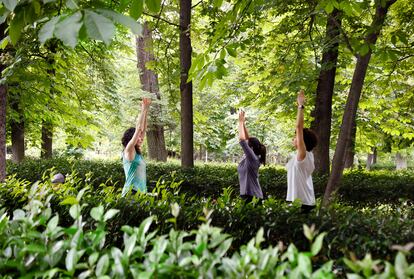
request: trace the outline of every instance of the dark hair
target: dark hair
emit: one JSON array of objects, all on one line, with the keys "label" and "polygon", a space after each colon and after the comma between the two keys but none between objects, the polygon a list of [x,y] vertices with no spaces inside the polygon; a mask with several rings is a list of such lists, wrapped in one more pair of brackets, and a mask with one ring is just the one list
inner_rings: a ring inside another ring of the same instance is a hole
[{"label": "dark hair", "polygon": [[315,132],[310,129],[306,128],[304,128],[303,131],[303,135],[306,148],[307,151],[312,151],[317,144],[318,143],[318,139],[316,134],[315,133]]},{"label": "dark hair", "polygon": [[266,148],[258,139],[254,137],[250,137],[248,140],[248,145],[252,148],[254,153],[259,157],[259,160],[264,166],[266,162]]},{"label": "dark hair", "polygon": [[[130,128],[129,128],[125,131],[121,140],[122,144],[124,147],[125,148],[128,144],[132,138],[135,132],[136,128],[132,127]],[[140,154],[140,150],[135,146],[135,149],[138,154]]]}]

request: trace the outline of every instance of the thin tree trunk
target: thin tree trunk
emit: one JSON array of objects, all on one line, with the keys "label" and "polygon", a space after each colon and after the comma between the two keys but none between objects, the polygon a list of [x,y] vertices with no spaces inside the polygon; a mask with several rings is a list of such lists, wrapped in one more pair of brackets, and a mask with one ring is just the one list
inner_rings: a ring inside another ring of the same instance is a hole
[{"label": "thin tree trunk", "polygon": [[[147,68],[147,63],[155,61],[154,57],[152,33],[146,21],[144,25],[142,37],[136,37],[136,49],[138,61],[138,66],[142,88],[143,90],[154,94],[157,99],[161,101],[161,96],[160,94],[157,74],[151,70]],[[167,161],[167,153],[165,145],[164,127],[161,123],[161,119],[162,109],[160,103],[154,103],[151,110],[150,123],[146,132],[149,158],[158,161]]]},{"label": "thin tree trunk", "polygon": [[345,168],[352,168],[354,165],[355,150],[356,132],[357,128],[356,124],[356,120],[355,118],[352,124],[351,138],[349,143],[346,149],[345,156]]},{"label": "thin tree trunk", "polygon": [[[351,140],[352,130],[352,124],[355,120],[357,110],[359,101],[372,51],[370,47],[367,53],[364,56],[358,55],[351,86],[346,105],[343,117],[340,131],[332,164],[332,172],[329,178],[327,186],[324,195],[323,204],[325,207],[329,205],[333,194],[336,190],[342,177],[345,163],[345,152],[347,147]],[[365,43],[370,46],[374,46],[376,42],[385,20],[385,18],[389,8],[396,0],[387,0],[382,7],[381,1],[376,1],[376,11],[371,25],[365,38]]]},{"label": "thin tree trunk", "polygon": [[336,70],[337,66],[339,39],[341,19],[340,18],[340,12],[336,9],[328,16],[325,42],[327,45],[322,57],[322,67],[319,75],[317,89],[316,93],[315,108],[312,114],[314,117],[311,127],[314,130],[318,137],[318,144],[313,151],[315,162],[315,172],[321,174],[329,174],[330,168],[330,157],[329,159],[331,129],[332,107],[332,100],[334,89]]},{"label": "thin tree trunk", "polygon": [[43,120],[42,127],[42,133],[41,137],[42,141],[41,146],[41,158],[46,159],[46,158],[50,158],[52,157],[52,153],[53,147],[52,148],[53,140],[53,127],[51,123],[44,121]]},{"label": "thin tree trunk", "polygon": [[396,166],[396,170],[403,170],[407,169],[407,160],[406,156],[404,156],[399,152],[397,152],[396,155],[395,160]]},{"label": "thin tree trunk", "polygon": [[369,170],[373,167],[371,166],[376,163],[377,151],[376,147],[373,147],[372,150],[372,152],[367,155],[366,169]]},{"label": "thin tree trunk", "polygon": [[[6,103],[7,99],[7,85],[5,84],[1,84],[0,87],[0,182],[3,182],[6,176],[6,107],[7,107]],[[2,65],[0,65],[1,69]]]},{"label": "thin tree trunk", "polygon": [[[53,153],[53,125],[52,121],[48,120],[43,120],[42,124],[41,133],[41,137],[42,141],[41,146],[41,158],[46,159],[51,158]],[[49,51],[47,59],[47,63],[49,64],[49,68],[47,72],[51,81],[51,87],[49,92],[51,100],[55,94],[55,90],[54,85],[56,73],[55,66],[55,56],[58,49],[58,44],[57,40],[53,39],[53,40],[49,41],[47,47]],[[51,113],[52,109],[47,105],[47,108]]]},{"label": "thin tree trunk", "polygon": [[[0,86],[0,182],[3,182],[6,176],[6,119],[7,97],[7,85],[3,82]],[[0,26],[0,39],[3,40],[5,36],[5,31],[7,27],[6,23],[2,23]],[[2,63],[0,63],[0,74],[3,78],[2,74],[3,70],[7,67]],[[3,51],[0,52],[3,53]]]},{"label": "thin tree trunk", "polygon": [[187,82],[191,65],[191,59],[192,51],[190,33],[191,7],[191,0],[180,0],[180,39],[179,43],[180,47],[180,72],[181,76],[180,81],[181,103],[181,164],[183,168],[192,168],[194,165],[194,160],[193,156],[194,152],[193,139],[193,111],[192,88],[192,82]]},{"label": "thin tree trunk", "polygon": [[10,122],[11,133],[12,147],[12,160],[17,163],[19,163],[24,159],[25,153],[25,145],[24,141],[25,131],[25,125],[21,111],[18,104],[18,100],[13,100],[12,104],[11,105],[13,110],[19,115],[19,119],[18,120],[12,119]]}]

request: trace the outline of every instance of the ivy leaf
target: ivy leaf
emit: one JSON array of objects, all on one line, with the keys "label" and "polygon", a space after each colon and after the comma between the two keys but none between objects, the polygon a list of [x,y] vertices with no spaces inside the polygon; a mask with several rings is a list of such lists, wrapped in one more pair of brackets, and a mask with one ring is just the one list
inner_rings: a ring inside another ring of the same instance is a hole
[{"label": "ivy leaf", "polygon": [[129,12],[130,16],[134,19],[138,19],[141,15],[143,11],[143,0],[133,0],[131,4],[130,10]]},{"label": "ivy leaf", "polygon": [[111,20],[116,22],[130,29],[133,33],[137,35],[141,35],[142,33],[142,25],[132,18],[116,12],[110,10],[98,9],[97,12],[98,12],[106,17],[111,19]]},{"label": "ivy leaf", "polygon": [[57,38],[63,41],[64,44],[72,48],[76,47],[79,31],[82,25],[81,18],[82,20],[82,16],[81,12],[76,12],[56,24],[56,28],[54,33]]},{"label": "ivy leaf", "polygon": [[112,22],[112,21],[105,17],[101,15],[91,11],[86,11],[84,20],[86,27],[87,32],[90,37],[91,38],[103,41],[107,45],[109,45],[111,40],[115,34],[115,27]]},{"label": "ivy leaf", "polygon": [[161,0],[146,0],[145,3],[149,11],[156,13],[158,13],[160,11],[161,5]]},{"label": "ivy leaf", "polygon": [[55,29],[56,29],[56,23],[60,20],[60,16],[55,16],[57,17],[54,17],[43,25],[39,32],[39,39],[41,43],[42,44],[43,44],[49,39],[53,37]]}]

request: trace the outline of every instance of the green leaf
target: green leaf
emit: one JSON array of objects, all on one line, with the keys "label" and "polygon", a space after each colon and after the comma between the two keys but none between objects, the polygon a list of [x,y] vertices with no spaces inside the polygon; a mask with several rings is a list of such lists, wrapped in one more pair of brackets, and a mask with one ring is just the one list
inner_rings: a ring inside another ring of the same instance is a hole
[{"label": "green leaf", "polygon": [[9,35],[12,43],[15,44],[16,44],[20,37],[22,31],[25,26],[24,17],[24,11],[19,11],[21,12],[16,13],[11,22],[9,28]]},{"label": "green leaf", "polygon": [[46,41],[54,36],[54,32],[56,27],[56,23],[60,20],[60,16],[56,16],[51,19],[43,25],[39,32],[39,39],[42,45],[43,44],[46,42]]},{"label": "green leaf", "polygon": [[103,15],[124,26],[130,29],[133,33],[137,35],[141,35],[142,33],[142,25],[132,18],[116,12],[108,10],[100,9],[96,11]]},{"label": "green leaf", "polygon": [[129,13],[132,18],[136,20],[137,19],[140,17],[143,11],[143,1],[145,0],[133,0],[131,4],[130,10]]},{"label": "green leaf", "polygon": [[132,236],[128,238],[125,242],[125,244],[124,255],[128,257],[132,254],[134,247],[135,249],[136,239],[136,235],[132,235]]},{"label": "green leaf", "polygon": [[215,8],[220,8],[222,6],[223,2],[223,0],[214,0],[213,4]]},{"label": "green leaf", "polygon": [[55,216],[51,219],[49,221],[47,225],[47,229],[52,232],[55,230],[58,224],[59,218],[57,214],[56,216]]},{"label": "green leaf", "polygon": [[72,218],[76,220],[77,219],[79,218],[81,209],[79,208],[81,207],[77,204],[73,205],[72,205],[69,211],[70,214]]},{"label": "green leaf", "polygon": [[330,0],[324,8],[327,14],[328,12],[328,14],[332,13],[333,9],[334,11],[334,7],[331,1]]},{"label": "green leaf", "polygon": [[69,271],[73,271],[75,268],[75,267],[77,260],[77,253],[76,248],[72,248],[68,253],[65,260],[66,269]]},{"label": "green leaf", "polygon": [[81,18],[82,20],[82,16],[81,12],[77,12],[73,14],[72,14],[56,24],[56,28],[54,33],[57,38],[63,41],[64,44],[72,48],[76,47],[79,31],[82,25]]},{"label": "green leaf", "polygon": [[229,55],[233,57],[237,57],[237,53],[233,47],[228,46],[227,48],[226,46],[226,49]]},{"label": "green leaf", "polygon": [[104,221],[106,221],[112,218],[117,214],[119,213],[119,210],[117,209],[111,209],[107,211],[104,216]]},{"label": "green leaf", "polygon": [[100,205],[100,206],[92,208],[90,212],[91,217],[95,220],[97,221],[101,221],[103,217],[104,211],[104,209],[102,205]]},{"label": "green leaf", "polygon": [[368,44],[364,44],[360,47],[359,52],[361,56],[365,56],[367,53],[368,55],[368,53],[370,49]]},{"label": "green leaf", "polygon": [[405,275],[405,271],[408,267],[408,264],[404,255],[402,252],[398,252],[396,257],[395,260],[395,272],[397,276],[398,279],[402,279],[407,278]]},{"label": "green leaf", "polygon": [[98,262],[96,268],[95,273],[97,277],[104,275],[106,273],[109,266],[109,258],[107,254],[106,254],[102,256],[101,257]]},{"label": "green leaf", "polygon": [[0,42],[0,49],[4,49],[3,50],[6,48],[10,41],[9,42],[9,37],[7,36],[8,37],[4,37]]},{"label": "green leaf", "polygon": [[9,10],[7,10],[4,6],[0,8],[0,15],[1,13],[0,20],[0,24],[4,23],[8,17],[11,13]]},{"label": "green leaf", "polygon": [[93,266],[95,264],[99,257],[99,252],[95,252],[91,254],[88,258],[88,262],[89,266]]},{"label": "green leaf", "polygon": [[158,13],[160,11],[161,5],[161,0],[145,0],[145,3],[149,11],[153,12],[154,13]]},{"label": "green leaf", "polygon": [[299,269],[301,272],[305,277],[306,278],[310,278],[311,274],[312,267],[310,258],[303,253],[300,253],[298,257],[298,265]]},{"label": "green leaf", "polygon": [[77,201],[76,197],[72,196],[70,196],[66,198],[59,204],[64,205],[71,205],[78,204],[78,199]]},{"label": "green leaf", "polygon": [[316,256],[320,251],[322,247],[324,236],[327,234],[325,233],[321,233],[316,237],[315,241],[312,245],[311,250],[312,256]]},{"label": "green leaf", "polygon": [[1,1],[6,8],[10,11],[14,11],[14,10],[17,5],[18,1],[16,0],[3,0]]},{"label": "green leaf", "polygon": [[86,11],[85,14],[84,24],[85,22],[87,32],[90,38],[103,41],[107,45],[109,45],[111,41],[115,34],[115,27],[111,20],[101,15],[91,11]]}]

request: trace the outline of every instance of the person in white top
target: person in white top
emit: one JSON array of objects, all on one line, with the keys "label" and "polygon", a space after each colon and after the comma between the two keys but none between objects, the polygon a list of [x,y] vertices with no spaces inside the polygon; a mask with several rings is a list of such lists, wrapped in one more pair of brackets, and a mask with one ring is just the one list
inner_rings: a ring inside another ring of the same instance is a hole
[{"label": "person in white top", "polygon": [[312,210],[315,206],[315,197],[312,176],[314,169],[314,157],[312,151],[317,144],[317,138],[315,133],[311,130],[304,127],[304,108],[305,98],[304,91],[300,90],[298,94],[297,101],[298,108],[296,124],[296,134],[293,140],[293,144],[296,150],[296,154],[290,159],[286,166],[287,170],[287,177],[288,183],[286,200],[292,202],[297,199],[301,200],[302,204],[302,212],[306,213]]}]

